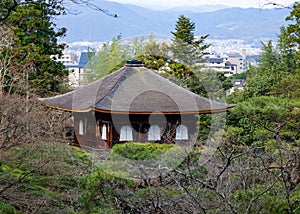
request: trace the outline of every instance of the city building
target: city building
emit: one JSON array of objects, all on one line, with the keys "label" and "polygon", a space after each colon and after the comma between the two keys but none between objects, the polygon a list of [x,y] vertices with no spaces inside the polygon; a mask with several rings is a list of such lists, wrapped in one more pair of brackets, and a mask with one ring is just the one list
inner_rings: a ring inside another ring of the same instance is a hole
[{"label": "city building", "polygon": [[232,79],[231,82],[233,86],[232,87],[229,92],[229,94],[235,91],[236,90],[243,90],[246,85],[246,80],[244,79]]},{"label": "city building", "polygon": [[222,57],[224,60],[236,65],[236,71],[238,74],[246,71],[246,69],[245,56],[244,58],[241,54],[237,53],[227,53],[222,56]]},{"label": "city building", "polygon": [[227,77],[237,73],[237,66],[236,64],[232,64],[230,61],[226,61],[224,58],[220,58],[219,57],[215,58],[207,58],[205,63],[204,64],[204,69],[212,69],[218,72],[220,72],[224,73],[225,77],[226,75]]},{"label": "city building", "polygon": [[78,63],[74,64],[65,64],[66,69],[70,70],[69,71],[69,85],[76,88],[77,87],[84,85],[85,83],[84,75],[86,74],[86,70],[88,69],[88,63],[90,59],[90,58],[94,56],[94,53],[92,52],[81,52],[80,57]]}]

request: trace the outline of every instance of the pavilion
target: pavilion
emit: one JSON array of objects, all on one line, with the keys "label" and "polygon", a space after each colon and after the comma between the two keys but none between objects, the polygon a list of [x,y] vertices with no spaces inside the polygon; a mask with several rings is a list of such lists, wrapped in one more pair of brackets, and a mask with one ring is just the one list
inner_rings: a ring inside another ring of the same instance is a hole
[{"label": "pavilion", "polygon": [[235,106],[210,100],[195,94],[179,86],[164,78],[155,72],[144,67],[140,61],[133,60],[128,62],[125,66],[107,76],[87,85],[68,93],[40,100],[49,107],[72,112],[74,121],[74,140],[76,144],[83,148],[93,148],[97,149],[106,148],[110,148],[117,143],[124,142],[149,142],[172,143],[188,141],[193,137],[196,132],[196,128],[197,117],[194,115],[224,112]]}]

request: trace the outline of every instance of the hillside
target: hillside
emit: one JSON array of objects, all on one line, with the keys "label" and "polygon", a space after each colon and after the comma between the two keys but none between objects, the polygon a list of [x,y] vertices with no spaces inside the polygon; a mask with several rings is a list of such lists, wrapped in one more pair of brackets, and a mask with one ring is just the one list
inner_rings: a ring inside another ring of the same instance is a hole
[{"label": "hillside", "polygon": [[122,38],[133,37],[140,35],[147,35],[151,33],[167,36],[171,36],[170,32],[174,29],[177,18],[181,13],[192,19],[196,24],[196,35],[210,34],[210,39],[249,39],[274,38],[279,31],[279,27],[285,24],[285,18],[289,12],[287,9],[262,9],[250,8],[246,9],[240,8],[227,8],[209,12],[194,12],[185,8],[180,12],[177,7],[173,10],[155,10],[138,6],[104,1],[101,5],[102,8],[106,9],[112,14],[117,14],[117,18],[112,16],[108,16],[103,13],[87,8],[78,8],[75,10],[81,13],[69,14],[57,20],[59,26],[65,26],[68,30],[67,35],[63,40],[67,42],[84,41],[105,41],[110,40],[120,34],[122,34]]}]

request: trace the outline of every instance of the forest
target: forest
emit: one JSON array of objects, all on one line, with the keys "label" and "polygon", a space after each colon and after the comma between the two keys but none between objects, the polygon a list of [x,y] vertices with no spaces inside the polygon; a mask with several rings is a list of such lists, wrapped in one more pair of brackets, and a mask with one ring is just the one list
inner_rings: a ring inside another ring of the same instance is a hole
[{"label": "forest", "polygon": [[[194,36],[195,24],[189,18],[182,15],[176,21],[171,44],[159,43],[150,36],[146,44],[136,39],[131,46],[122,46],[119,37],[104,45],[101,50],[96,52],[89,64],[90,68],[86,78],[87,83],[104,76],[123,66],[125,62],[133,56],[142,61],[146,67],[157,70],[166,78],[195,93],[208,98],[237,105],[227,113],[204,115],[199,115],[198,130],[198,140],[192,148],[184,150],[173,144],[139,143],[130,142],[115,145],[104,160],[92,153],[86,152],[79,148],[68,145],[70,134],[66,129],[70,124],[70,113],[48,108],[39,102],[38,98],[65,93],[71,90],[67,85],[68,72],[61,63],[56,61],[55,57],[60,58],[66,45],[58,42],[58,38],[63,37],[68,30],[64,28],[59,29],[55,24],[55,18],[69,12],[65,1],[26,0],[22,1],[6,0],[0,2],[0,208],[0,213],[161,213],[300,213],[300,39],[300,3],[295,2],[286,18],[287,26],[281,26],[277,41],[262,42],[262,52],[259,65],[250,67],[246,72],[229,77],[211,70],[203,70],[201,64],[209,46],[205,41],[209,34],[198,37]],[[246,79],[246,88],[228,94],[232,78]],[[114,16],[87,1],[69,1],[93,8],[110,16]],[[169,163],[160,168],[153,168],[153,160]],[[175,155],[164,155],[173,150]]]}]

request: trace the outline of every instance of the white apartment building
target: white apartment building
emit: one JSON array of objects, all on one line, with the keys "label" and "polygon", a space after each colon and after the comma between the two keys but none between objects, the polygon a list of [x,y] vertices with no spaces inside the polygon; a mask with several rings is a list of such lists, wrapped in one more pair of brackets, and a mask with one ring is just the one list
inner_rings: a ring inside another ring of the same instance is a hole
[{"label": "white apartment building", "polygon": [[226,59],[216,57],[214,58],[207,58],[205,63],[204,64],[205,68],[203,69],[211,69],[215,70],[219,72],[223,72],[227,77],[237,73],[237,65],[225,60]]},{"label": "white apartment building", "polygon": [[67,54],[63,55],[60,59],[56,60],[62,62],[69,71],[69,85],[75,88],[80,86],[84,84],[85,81],[84,76],[86,72],[87,67],[90,57],[94,55],[94,53],[90,52],[82,52],[81,51],[80,56],[78,61],[73,61],[73,58],[71,54]]},{"label": "white apartment building", "polygon": [[222,56],[222,57],[224,60],[236,65],[237,72],[238,74],[243,72],[246,71],[246,67],[245,56],[244,58],[241,54],[237,53],[227,53]]}]

